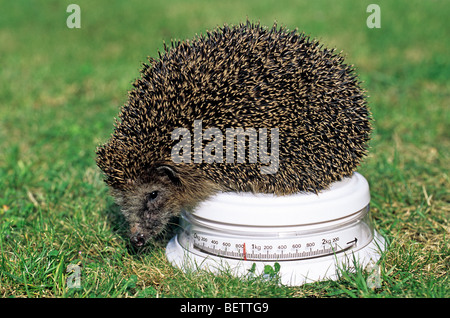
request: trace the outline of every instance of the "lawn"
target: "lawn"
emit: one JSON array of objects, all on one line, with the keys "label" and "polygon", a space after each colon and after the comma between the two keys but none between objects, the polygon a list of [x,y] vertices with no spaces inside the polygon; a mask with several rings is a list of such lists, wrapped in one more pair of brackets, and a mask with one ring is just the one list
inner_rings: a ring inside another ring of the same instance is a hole
[{"label": "lawn", "polygon": [[[381,28],[368,28],[366,7],[374,1],[180,1],[55,1],[12,1],[0,0],[0,297],[420,297],[449,297],[449,221],[450,80],[449,3],[445,1],[376,1],[381,9]],[[381,287],[372,289],[367,284],[368,272],[344,273],[339,281],[313,283],[297,287],[286,287],[264,279],[241,279],[232,277],[226,272],[215,276],[207,272],[185,273],[171,266],[165,258],[164,249],[170,235],[155,242],[137,254],[128,248],[123,220],[95,164],[95,147],[106,141],[112,132],[114,119],[125,102],[131,86],[147,56],[156,57],[165,40],[189,38],[220,25],[243,22],[247,19],[271,26],[276,21],[290,29],[298,28],[346,55],[347,62],[354,65],[368,93],[374,128],[369,155],[358,170],[368,179],[371,189],[371,210],[376,228],[390,244],[380,261]],[[75,2],[81,7],[81,28],[70,29],[66,26],[67,6]],[[78,264],[81,276],[81,288],[70,288],[68,267]]]}]

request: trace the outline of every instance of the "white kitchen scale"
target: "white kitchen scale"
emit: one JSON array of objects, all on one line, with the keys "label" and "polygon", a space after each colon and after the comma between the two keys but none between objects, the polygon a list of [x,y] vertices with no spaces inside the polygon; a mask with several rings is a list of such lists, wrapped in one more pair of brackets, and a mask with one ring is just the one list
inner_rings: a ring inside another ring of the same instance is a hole
[{"label": "white kitchen scale", "polygon": [[265,266],[279,264],[279,279],[282,284],[296,286],[315,281],[338,279],[340,269],[350,269],[356,265],[363,267],[376,263],[385,247],[385,240],[373,227],[369,213],[370,194],[367,180],[360,173],[354,173],[352,177],[335,183],[328,189],[317,194],[305,193],[278,197],[270,194],[234,193],[221,193],[202,203],[193,212],[183,212],[180,221],[181,230],[166,246],[166,256],[172,264],[184,270],[205,269],[214,272],[226,270],[237,276],[264,273]]}]

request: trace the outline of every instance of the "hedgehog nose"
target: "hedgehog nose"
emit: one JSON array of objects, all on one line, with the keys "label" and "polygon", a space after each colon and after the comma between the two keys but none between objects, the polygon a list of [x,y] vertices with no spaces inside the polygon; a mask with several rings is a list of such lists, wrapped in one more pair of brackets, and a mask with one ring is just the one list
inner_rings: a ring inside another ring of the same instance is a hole
[{"label": "hedgehog nose", "polygon": [[130,238],[131,243],[136,247],[142,247],[145,243],[145,239],[143,234],[139,233],[138,233],[134,235]]}]

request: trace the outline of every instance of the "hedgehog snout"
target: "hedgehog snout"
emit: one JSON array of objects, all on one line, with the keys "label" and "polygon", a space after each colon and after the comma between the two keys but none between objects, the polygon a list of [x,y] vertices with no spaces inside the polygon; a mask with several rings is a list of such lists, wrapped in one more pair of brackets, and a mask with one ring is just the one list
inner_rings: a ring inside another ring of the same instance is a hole
[{"label": "hedgehog snout", "polygon": [[137,234],[132,235],[130,239],[131,243],[136,247],[141,247],[145,244],[146,240],[144,234],[140,233],[135,233]]},{"label": "hedgehog snout", "polygon": [[137,223],[130,227],[130,234],[129,238],[132,245],[137,248],[144,246],[147,240],[145,235],[144,232],[139,224],[138,225]]}]

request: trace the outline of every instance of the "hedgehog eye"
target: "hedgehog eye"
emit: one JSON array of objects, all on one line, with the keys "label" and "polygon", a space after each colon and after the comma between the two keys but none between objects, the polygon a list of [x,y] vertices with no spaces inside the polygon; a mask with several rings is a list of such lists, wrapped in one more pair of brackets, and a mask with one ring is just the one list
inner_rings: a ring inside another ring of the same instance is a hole
[{"label": "hedgehog eye", "polygon": [[154,201],[157,197],[158,195],[158,191],[154,191],[150,193],[147,196],[147,200],[150,202]]}]

